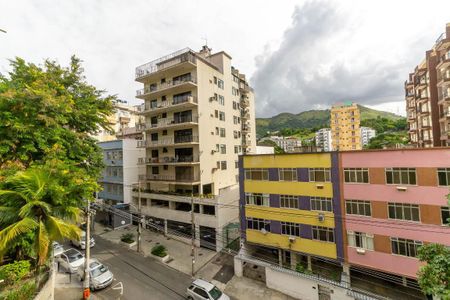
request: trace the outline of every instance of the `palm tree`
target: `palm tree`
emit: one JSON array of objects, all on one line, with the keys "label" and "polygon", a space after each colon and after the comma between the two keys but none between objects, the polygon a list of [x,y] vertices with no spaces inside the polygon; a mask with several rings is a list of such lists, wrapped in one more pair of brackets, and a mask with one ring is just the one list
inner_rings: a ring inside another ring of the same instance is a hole
[{"label": "palm tree", "polygon": [[75,238],[79,238],[80,230],[75,224],[79,219],[81,213],[80,209],[64,202],[58,193],[64,194],[64,187],[58,184],[58,179],[49,172],[41,168],[31,168],[27,170],[19,172],[5,181],[5,186],[8,189],[0,190],[0,228],[5,228],[0,231],[0,257],[6,253],[16,241],[23,237],[31,231],[34,235],[34,245],[38,267],[45,263],[49,255],[49,250],[52,241]]}]

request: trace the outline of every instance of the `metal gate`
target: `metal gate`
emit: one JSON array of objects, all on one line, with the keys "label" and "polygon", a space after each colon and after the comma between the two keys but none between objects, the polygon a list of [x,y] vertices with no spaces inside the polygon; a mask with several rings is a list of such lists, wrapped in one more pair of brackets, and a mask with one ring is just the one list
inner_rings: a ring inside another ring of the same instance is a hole
[{"label": "metal gate", "polygon": [[319,300],[331,300],[331,289],[325,286],[319,285],[318,286],[318,292]]}]

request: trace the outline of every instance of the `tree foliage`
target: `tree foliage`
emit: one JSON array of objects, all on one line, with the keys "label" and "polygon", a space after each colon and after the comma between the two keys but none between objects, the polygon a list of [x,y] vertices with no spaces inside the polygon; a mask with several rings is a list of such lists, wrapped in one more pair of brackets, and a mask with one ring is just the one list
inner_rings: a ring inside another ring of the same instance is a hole
[{"label": "tree foliage", "polygon": [[386,133],[381,133],[374,137],[375,138],[370,139],[369,143],[366,148],[371,149],[381,149],[385,147],[390,148],[395,147],[396,144],[407,144],[408,142],[408,137],[406,133],[404,132],[384,132]]},{"label": "tree foliage", "polygon": [[419,248],[418,257],[421,261],[428,263],[421,267],[418,273],[418,281],[421,288],[426,294],[439,296],[443,299],[450,299],[450,249],[443,245],[439,244],[427,244]]},{"label": "tree foliage", "polygon": [[361,122],[361,126],[365,127],[369,127],[375,129],[377,133],[377,134],[382,133],[391,132],[406,131],[407,129],[407,123],[406,118],[393,119],[389,119],[384,117],[380,117],[378,116],[377,118],[365,119],[364,118]]},{"label": "tree foliage", "polygon": [[20,58],[11,61],[12,70],[8,77],[0,75],[0,169],[24,169],[37,162],[43,163],[51,156],[71,165],[78,165],[85,161],[89,166],[86,170],[90,176],[98,176],[102,166],[102,158],[95,141],[90,135],[95,133],[101,128],[110,129],[107,118],[113,111],[112,100],[116,98],[112,96],[103,97],[104,91],[98,90],[86,82],[80,60],[72,56],[69,67],[62,67],[53,61],[46,60],[42,66],[26,62]]}]

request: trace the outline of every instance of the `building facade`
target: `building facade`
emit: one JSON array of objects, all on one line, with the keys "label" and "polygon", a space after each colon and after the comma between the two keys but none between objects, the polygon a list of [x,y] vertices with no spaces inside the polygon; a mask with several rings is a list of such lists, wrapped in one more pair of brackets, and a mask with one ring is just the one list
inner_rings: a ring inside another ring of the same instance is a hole
[{"label": "building facade", "polygon": [[414,72],[410,73],[408,79],[404,84],[409,135],[411,144],[417,147],[429,147],[446,146],[450,145],[449,129],[450,115],[450,74],[450,22],[446,27],[446,31],[439,37],[431,50],[426,51],[425,58],[415,69]]},{"label": "building facade", "polygon": [[145,154],[145,149],[137,149],[136,140],[132,139],[119,140],[100,142],[97,144],[103,149],[103,161],[105,165],[100,182],[99,182],[103,189],[98,193],[98,198],[103,200],[107,203],[112,205],[122,203],[131,203],[132,185],[138,182],[138,177],[144,170],[143,166],[137,164],[136,158]]},{"label": "building facade", "polygon": [[[166,231],[174,230],[187,237],[191,235],[191,201],[194,205],[196,238],[200,244],[205,240],[218,249],[222,246],[222,241],[215,243],[222,236],[224,228],[231,222],[237,223],[238,208],[222,205],[233,203],[237,206],[239,200],[238,183],[238,155],[245,153],[256,153],[254,95],[244,75],[232,66],[230,57],[226,52],[211,53],[211,49],[205,46],[199,53],[186,48],[136,68],[136,81],[142,83],[144,88],[137,91],[137,97],[145,102],[140,114],[146,119],[136,127],[144,133],[144,139],[138,142],[138,146],[146,151],[144,156],[138,159],[147,168],[140,178],[141,186],[146,192],[140,194],[142,210],[152,221],[163,223]],[[138,193],[133,193],[133,202],[138,203]]]},{"label": "building facade", "polygon": [[249,244],[274,249],[279,252],[280,262],[294,266],[303,259],[310,265],[311,256],[318,256],[338,261],[343,259],[342,220],[336,217],[341,215],[341,210],[339,190],[339,169],[336,153],[304,153],[306,154],[250,155],[241,157],[240,164],[241,230],[243,240]]},{"label": "building facade", "polygon": [[409,278],[416,278],[420,263],[416,256],[418,247],[426,243],[439,243],[450,247],[450,227],[443,226],[449,216],[446,196],[449,192],[450,180],[450,148],[422,150],[417,149],[349,152],[340,153],[340,163],[343,176],[342,205],[345,212],[344,231],[346,233],[345,242],[346,261],[351,265],[360,266]]},{"label": "building facade", "polygon": [[367,127],[361,127],[360,130],[360,134],[362,147],[363,147],[369,144],[371,138],[375,137],[376,136],[376,132],[374,129]]},{"label": "building facade", "polygon": [[333,150],[332,145],[332,138],[331,129],[329,128],[322,128],[315,133],[315,143],[316,147],[322,151],[328,152]]},{"label": "building facade", "polygon": [[362,150],[360,131],[360,111],[358,107],[355,103],[348,102],[334,105],[331,109],[330,121],[332,140],[332,149],[341,151],[352,150]]},{"label": "building facade", "polygon": [[295,152],[297,148],[302,146],[301,140],[295,137],[291,136],[292,137],[276,136],[272,136],[261,139],[261,142],[267,140],[269,140],[275,143],[275,144],[286,152],[290,153]]}]

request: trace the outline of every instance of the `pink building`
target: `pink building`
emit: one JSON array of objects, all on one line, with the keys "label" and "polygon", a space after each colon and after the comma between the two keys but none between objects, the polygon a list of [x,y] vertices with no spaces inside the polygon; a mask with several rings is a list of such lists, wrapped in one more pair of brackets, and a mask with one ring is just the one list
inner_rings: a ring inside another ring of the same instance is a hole
[{"label": "pink building", "polygon": [[344,250],[345,260],[351,265],[359,266],[393,274],[408,278],[416,278],[420,263],[416,257],[418,247],[423,244],[435,242],[450,246],[450,227],[445,226],[450,215],[446,197],[449,193],[450,179],[450,147],[427,149],[401,149],[376,151],[352,151],[340,153],[340,158],[343,181],[342,205],[344,224]]}]

